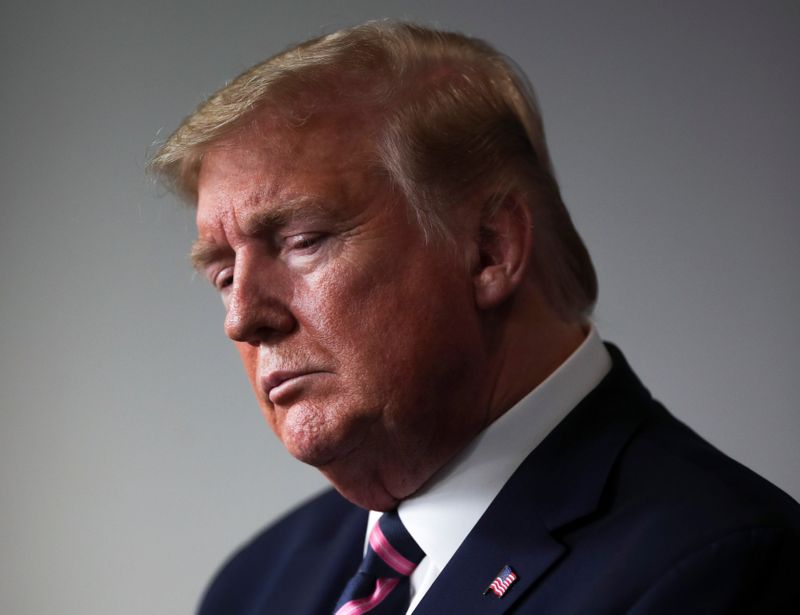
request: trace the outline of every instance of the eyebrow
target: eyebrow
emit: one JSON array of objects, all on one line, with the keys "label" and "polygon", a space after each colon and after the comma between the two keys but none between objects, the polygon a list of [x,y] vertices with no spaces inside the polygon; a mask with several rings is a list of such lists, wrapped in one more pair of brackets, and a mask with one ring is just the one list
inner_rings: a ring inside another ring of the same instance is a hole
[{"label": "eyebrow", "polygon": [[288,199],[275,204],[268,209],[256,210],[242,218],[240,225],[241,231],[248,236],[253,236],[285,226],[292,221],[301,220],[311,220],[329,216],[339,208],[331,204],[326,204],[317,199],[305,196],[301,196]]},{"label": "eyebrow", "polygon": [[192,246],[189,255],[193,268],[198,271],[201,272],[210,264],[226,256],[230,256],[233,252],[229,247],[220,245],[213,241],[200,238],[195,241]]},{"label": "eyebrow", "polygon": [[[339,208],[330,203],[326,204],[316,199],[303,196],[285,200],[272,206],[267,210],[257,210],[250,214],[246,215],[239,225],[243,234],[249,236],[257,236],[282,227],[297,219],[310,220],[329,216]],[[193,266],[197,271],[202,271],[210,264],[225,257],[231,256],[233,252],[230,246],[219,244],[209,239],[199,238],[192,245],[189,256]]]}]

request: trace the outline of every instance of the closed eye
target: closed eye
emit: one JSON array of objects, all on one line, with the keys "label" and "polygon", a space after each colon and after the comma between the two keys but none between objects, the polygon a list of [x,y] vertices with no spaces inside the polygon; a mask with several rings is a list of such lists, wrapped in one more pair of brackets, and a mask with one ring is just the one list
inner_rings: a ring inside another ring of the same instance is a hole
[{"label": "closed eye", "polygon": [[308,254],[312,253],[318,249],[328,235],[322,233],[302,233],[289,236],[284,239],[284,249],[288,251],[294,251]]},{"label": "closed eye", "polygon": [[232,285],[234,276],[234,271],[232,266],[228,266],[215,273],[211,277],[211,281],[213,285],[218,291],[222,291],[226,288]]}]

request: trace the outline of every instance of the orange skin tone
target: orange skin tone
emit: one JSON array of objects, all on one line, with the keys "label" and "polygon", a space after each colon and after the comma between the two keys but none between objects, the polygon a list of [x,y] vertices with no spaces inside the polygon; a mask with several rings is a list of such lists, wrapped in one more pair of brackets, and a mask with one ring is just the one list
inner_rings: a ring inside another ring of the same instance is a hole
[{"label": "orange skin tone", "polygon": [[[263,116],[258,129],[227,138],[203,157],[198,187],[196,264],[219,291],[226,307],[225,332],[236,344],[263,415],[292,456],[319,468],[344,496],[367,509],[388,510],[415,491],[478,433],[540,381],[581,341],[581,328],[557,323],[524,277],[532,234],[521,208],[510,206],[496,246],[479,245],[478,214],[466,215],[457,250],[441,241],[427,241],[402,198],[377,174],[370,172],[370,148],[362,118],[347,113],[315,119],[301,129],[289,129],[275,117]],[[516,312],[535,318],[547,342],[538,353],[530,353],[531,332]]]}]

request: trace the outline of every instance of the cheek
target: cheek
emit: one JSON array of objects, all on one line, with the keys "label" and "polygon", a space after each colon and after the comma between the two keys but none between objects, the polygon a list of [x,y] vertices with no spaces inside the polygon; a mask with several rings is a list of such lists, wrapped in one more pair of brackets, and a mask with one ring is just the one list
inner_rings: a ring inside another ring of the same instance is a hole
[{"label": "cheek", "polygon": [[468,311],[463,307],[471,302],[468,285],[456,279],[454,272],[438,275],[412,268],[397,271],[395,263],[384,263],[381,271],[366,275],[340,276],[337,281],[317,294],[315,304],[309,313],[314,315],[312,327],[317,325],[324,346],[334,352],[338,361],[360,369],[361,374],[368,377],[375,372],[394,372],[391,381],[394,386],[397,378],[425,368],[427,362],[436,360],[443,349],[460,346],[462,336],[469,336],[472,322],[464,322]]},{"label": "cheek", "polygon": [[368,331],[375,328],[376,317],[384,313],[385,309],[378,300],[380,296],[379,283],[371,269],[346,261],[334,263],[311,276],[298,278],[294,283],[291,309],[299,322],[300,335],[304,342],[311,341],[335,355],[338,360],[346,360],[352,357],[354,349],[363,345]]}]

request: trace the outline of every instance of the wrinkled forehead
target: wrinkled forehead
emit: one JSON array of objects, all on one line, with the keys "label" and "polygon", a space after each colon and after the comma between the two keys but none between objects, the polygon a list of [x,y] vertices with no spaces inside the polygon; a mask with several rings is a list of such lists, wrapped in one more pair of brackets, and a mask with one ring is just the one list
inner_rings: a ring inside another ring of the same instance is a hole
[{"label": "wrinkled forehead", "polygon": [[335,203],[359,202],[376,196],[376,192],[387,193],[384,174],[377,163],[369,118],[361,114],[349,112],[318,114],[298,126],[288,124],[282,115],[263,115],[212,147],[206,152],[201,163],[198,181],[197,215],[198,225],[203,226],[210,221],[233,215],[233,210],[248,210],[270,204],[304,200]]},{"label": "wrinkled forehead", "polygon": [[206,159],[234,149],[248,149],[288,160],[296,157],[302,148],[311,153],[313,144],[331,144],[341,151],[369,155],[370,161],[374,161],[375,146],[382,121],[382,114],[376,107],[337,96],[322,95],[315,97],[310,94],[299,95],[290,101],[272,101],[247,114],[225,129],[221,135],[210,141],[200,144],[186,157],[183,174],[184,178],[184,192],[189,198],[190,204],[195,206],[198,195],[200,178]]}]

